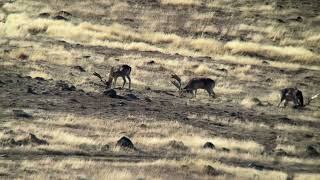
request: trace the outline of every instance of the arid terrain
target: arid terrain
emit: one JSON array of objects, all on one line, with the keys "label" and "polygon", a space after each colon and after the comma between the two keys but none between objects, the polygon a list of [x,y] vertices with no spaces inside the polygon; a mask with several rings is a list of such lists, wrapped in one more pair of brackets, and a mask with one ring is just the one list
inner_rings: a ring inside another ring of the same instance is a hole
[{"label": "arid terrain", "polygon": [[[0,179],[273,179],[295,179],[316,180],[320,178],[320,98],[315,99],[308,105],[302,108],[294,108],[292,102],[286,107],[277,107],[280,100],[279,90],[288,87],[297,87],[302,91],[306,100],[320,91],[320,2],[316,0],[243,0],[239,1],[223,0],[80,0],[0,0]],[[196,98],[189,95],[180,98],[177,88],[170,83],[172,73],[181,76],[183,86],[193,77],[208,77],[216,81],[215,91],[216,98],[209,97],[206,91],[200,89]],[[116,95],[110,95],[98,78],[92,75],[97,72],[107,79],[111,66],[125,64],[132,66],[132,89],[121,88],[122,79],[117,80]]]}]

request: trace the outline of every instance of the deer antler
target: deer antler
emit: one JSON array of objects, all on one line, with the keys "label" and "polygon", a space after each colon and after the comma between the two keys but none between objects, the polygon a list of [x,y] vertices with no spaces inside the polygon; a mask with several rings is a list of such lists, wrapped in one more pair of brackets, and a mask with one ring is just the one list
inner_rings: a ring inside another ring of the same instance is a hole
[{"label": "deer antler", "polygon": [[314,95],[310,98],[309,99],[307,103],[306,102],[305,106],[310,104],[312,100],[316,99],[320,94],[319,92],[318,94]]},{"label": "deer antler", "polygon": [[171,81],[172,84],[180,90],[181,90],[181,79],[178,75],[174,74],[172,74],[171,77],[172,78],[176,80],[177,81]]},{"label": "deer antler", "polygon": [[93,75],[99,78],[101,81],[102,82],[105,84],[107,84],[107,81],[103,80],[102,76],[96,72],[94,72]]}]

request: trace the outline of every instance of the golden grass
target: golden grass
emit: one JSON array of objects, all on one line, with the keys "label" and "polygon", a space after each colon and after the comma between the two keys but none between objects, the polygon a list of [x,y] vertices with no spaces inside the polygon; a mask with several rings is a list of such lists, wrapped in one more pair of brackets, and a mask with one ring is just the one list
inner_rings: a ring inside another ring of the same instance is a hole
[{"label": "golden grass", "polygon": [[252,108],[258,106],[262,105],[261,104],[261,101],[259,99],[250,97],[247,97],[243,99],[240,103],[242,105],[247,108]]},{"label": "golden grass", "polygon": [[53,77],[51,75],[45,72],[41,71],[30,71],[28,75],[33,78],[38,77],[40,77],[46,79],[50,79]]},{"label": "golden grass", "polygon": [[200,0],[161,0],[162,5],[163,4],[167,4],[180,5],[200,5],[202,1]]},{"label": "golden grass", "polygon": [[248,42],[232,41],[227,43],[226,43],[224,47],[232,53],[235,54],[248,53],[252,53],[261,55],[272,58],[288,58],[291,60],[296,61],[300,61],[308,63],[313,62],[319,59],[319,56],[308,50],[304,48],[300,47],[280,47],[268,45],[264,45],[256,43]]}]

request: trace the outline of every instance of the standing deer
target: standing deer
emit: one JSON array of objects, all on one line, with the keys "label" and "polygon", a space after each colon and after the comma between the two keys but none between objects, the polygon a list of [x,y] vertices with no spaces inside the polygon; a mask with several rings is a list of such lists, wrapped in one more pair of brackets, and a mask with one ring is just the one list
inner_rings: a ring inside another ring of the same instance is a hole
[{"label": "standing deer", "polygon": [[110,74],[109,72],[109,77],[108,81],[104,80],[103,79],[100,74],[99,74],[95,72],[94,71],[93,75],[99,78],[106,86],[106,88],[110,88],[112,84],[112,81],[114,87],[116,86],[116,82],[118,77],[122,77],[123,81],[123,83],[122,87],[123,89],[126,83],[126,76],[129,81],[129,89],[131,89],[131,80],[130,76],[131,70],[132,68],[128,65],[117,65],[119,66],[115,66],[111,67]]},{"label": "standing deer", "polygon": [[181,88],[181,78],[175,74],[171,75],[171,78],[175,79],[175,81],[171,81],[172,84],[179,89],[179,93],[180,97],[183,93],[192,93],[196,98],[197,90],[199,89],[203,89],[207,91],[209,95],[210,96],[215,97],[215,93],[214,93],[213,89],[215,86],[215,81],[209,78],[192,78],[187,84],[184,88]]},{"label": "standing deer", "polygon": [[313,96],[306,101],[306,103],[304,103],[304,100],[302,91],[301,91],[295,87],[296,88],[285,88],[281,90],[280,91],[280,101],[278,105],[279,108],[282,102],[284,102],[284,107],[286,107],[289,101],[293,101],[293,102],[295,106],[293,107],[304,107],[310,104],[313,99],[317,98],[320,94],[320,93]]}]

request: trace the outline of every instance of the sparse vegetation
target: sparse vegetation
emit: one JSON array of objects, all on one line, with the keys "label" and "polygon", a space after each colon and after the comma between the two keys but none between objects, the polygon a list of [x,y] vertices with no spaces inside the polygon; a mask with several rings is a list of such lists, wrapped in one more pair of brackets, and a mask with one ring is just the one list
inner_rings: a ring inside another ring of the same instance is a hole
[{"label": "sparse vegetation", "polygon": [[[319,92],[320,58],[318,2],[301,0],[280,1],[224,0],[217,1],[189,0],[134,1],[86,0],[77,3],[65,0],[54,1],[17,0],[0,3],[0,158],[0,176],[7,179],[217,179],[319,179],[319,108],[320,102],[318,98],[305,108],[278,108],[280,88],[298,87],[306,98]],[[215,81],[215,98],[208,97],[204,90],[199,90],[197,98],[179,97],[179,92],[170,82],[172,73],[178,74],[184,83],[195,77],[206,77]],[[114,97],[106,95],[106,86],[93,73],[98,72],[104,79],[108,78],[111,67],[126,64],[131,66],[132,89],[121,89],[122,77],[118,81]],[[122,137],[128,137],[135,147],[128,149],[119,148],[115,143]],[[48,143],[40,143],[29,135],[33,135]],[[203,146],[208,142],[212,143],[211,149]]]}]

